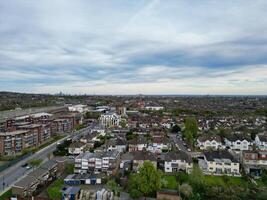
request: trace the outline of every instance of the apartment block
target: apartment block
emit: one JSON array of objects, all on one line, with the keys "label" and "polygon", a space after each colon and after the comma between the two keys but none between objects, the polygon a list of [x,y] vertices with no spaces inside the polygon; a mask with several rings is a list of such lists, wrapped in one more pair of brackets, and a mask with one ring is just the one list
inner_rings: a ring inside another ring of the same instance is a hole
[{"label": "apartment block", "polygon": [[4,132],[0,133],[0,155],[13,155],[17,153],[22,151],[25,147],[26,149],[26,144],[25,140],[27,135],[31,133],[30,132],[29,130],[19,130],[15,131],[9,132]]}]

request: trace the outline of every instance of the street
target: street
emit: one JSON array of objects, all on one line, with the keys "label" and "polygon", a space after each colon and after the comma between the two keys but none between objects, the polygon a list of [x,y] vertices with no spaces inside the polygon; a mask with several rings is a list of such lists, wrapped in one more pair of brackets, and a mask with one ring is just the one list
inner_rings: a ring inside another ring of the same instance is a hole
[{"label": "street", "polygon": [[188,153],[187,147],[183,144],[183,141],[179,138],[176,136],[179,134],[170,134],[170,136],[172,140],[174,147],[178,148],[178,149],[187,153]]},{"label": "street", "polygon": [[41,159],[45,162],[48,158],[47,155],[51,153],[56,149],[57,145],[58,142],[62,142],[67,139],[69,138],[73,139],[81,136],[89,132],[89,130],[93,127],[91,126],[85,128],[75,132],[67,136],[44,148],[30,156],[10,167],[0,173],[0,193],[4,192],[8,188],[15,182],[20,179],[25,175],[29,174],[32,170],[32,169],[27,170],[24,166],[23,168],[22,165],[28,162],[29,160],[34,159]]}]

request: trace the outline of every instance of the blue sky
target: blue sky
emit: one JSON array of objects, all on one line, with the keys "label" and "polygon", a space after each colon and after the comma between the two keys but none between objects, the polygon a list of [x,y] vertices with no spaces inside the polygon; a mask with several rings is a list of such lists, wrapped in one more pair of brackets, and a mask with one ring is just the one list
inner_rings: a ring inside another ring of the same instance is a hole
[{"label": "blue sky", "polygon": [[222,1],[206,0],[83,0],[29,0],[25,1],[13,0],[11,1],[0,1],[0,90],[41,93],[56,93],[60,91],[73,94],[87,93],[92,94],[236,94],[267,94],[267,0],[226,0]]}]

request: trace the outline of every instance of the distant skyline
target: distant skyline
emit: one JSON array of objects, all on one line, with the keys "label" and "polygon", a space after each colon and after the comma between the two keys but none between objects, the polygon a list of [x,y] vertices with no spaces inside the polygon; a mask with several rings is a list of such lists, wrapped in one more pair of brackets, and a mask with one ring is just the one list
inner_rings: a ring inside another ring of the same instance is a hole
[{"label": "distant skyline", "polygon": [[222,1],[206,0],[106,0],[29,0],[25,1],[13,0],[11,1],[0,1],[0,91],[10,91],[34,93],[56,93],[61,92],[71,94],[144,94],[177,94],[218,95],[267,95],[267,0],[226,0]]}]

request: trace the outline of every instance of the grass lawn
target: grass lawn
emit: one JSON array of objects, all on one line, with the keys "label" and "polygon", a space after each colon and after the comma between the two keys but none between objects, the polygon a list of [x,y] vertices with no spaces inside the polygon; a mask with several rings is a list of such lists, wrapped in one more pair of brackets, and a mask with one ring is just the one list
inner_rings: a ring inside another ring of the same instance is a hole
[{"label": "grass lawn", "polygon": [[209,184],[210,185],[217,185],[221,186],[230,185],[237,185],[243,187],[247,186],[248,182],[242,178],[240,177],[221,176],[204,176],[205,180],[205,182]]},{"label": "grass lawn", "polygon": [[175,191],[178,187],[178,184],[176,178],[176,176],[170,176],[166,175],[165,177],[164,175],[164,179],[165,179],[167,183],[165,187],[167,189],[175,189]]},{"label": "grass lawn", "polygon": [[61,199],[62,195],[61,189],[62,189],[64,182],[63,180],[59,179],[57,180],[55,180],[52,184],[51,183],[47,189],[47,193],[48,193],[50,199]]},{"label": "grass lawn", "polygon": [[9,199],[12,195],[12,190],[10,189],[4,193],[0,196],[0,200],[4,200]]}]

